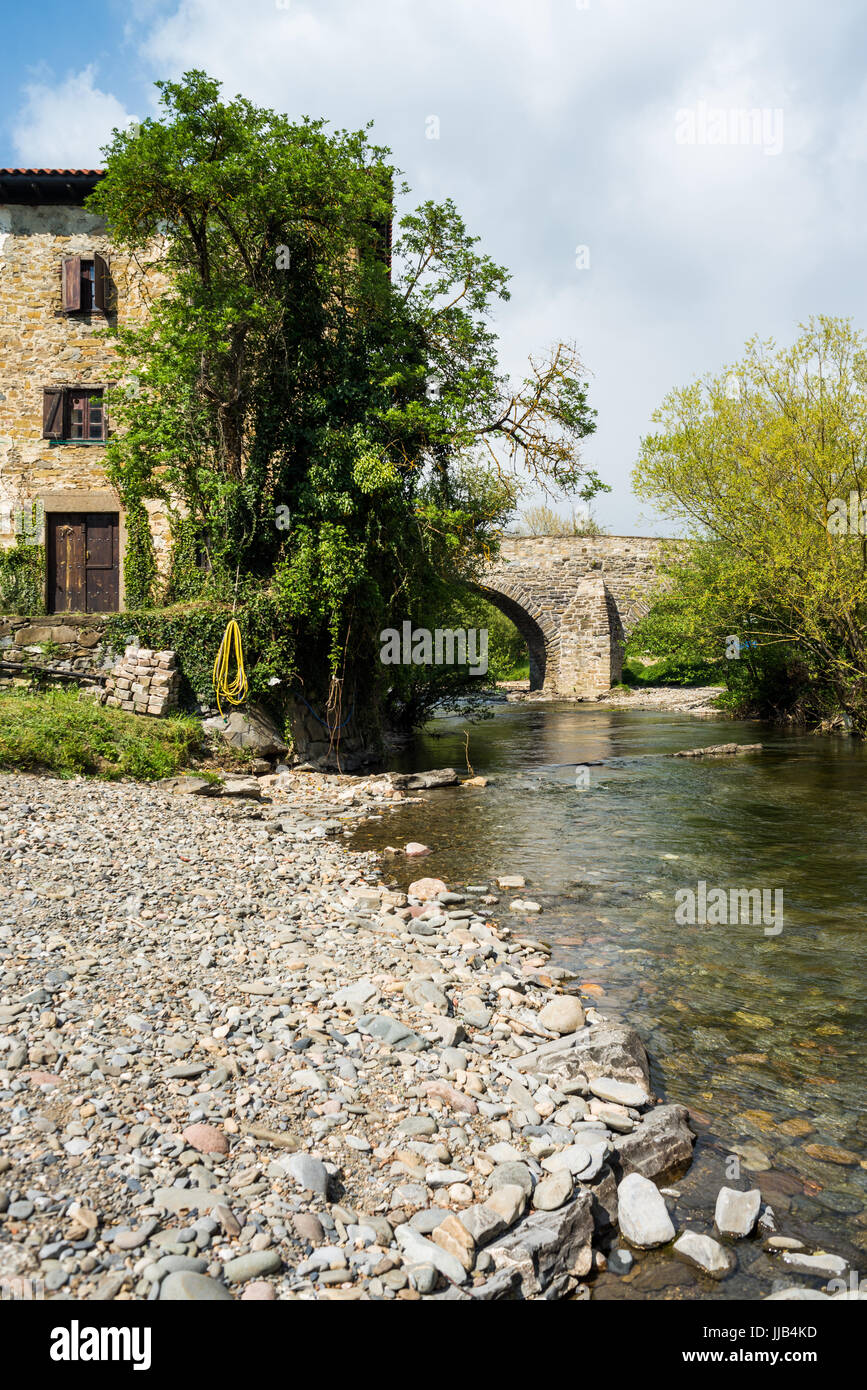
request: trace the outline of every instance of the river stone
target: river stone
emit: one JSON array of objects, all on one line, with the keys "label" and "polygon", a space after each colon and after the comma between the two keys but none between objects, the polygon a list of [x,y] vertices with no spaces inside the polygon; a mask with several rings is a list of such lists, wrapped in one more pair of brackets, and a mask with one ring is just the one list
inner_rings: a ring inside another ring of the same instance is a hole
[{"label": "river stone", "polygon": [[182,1133],[182,1138],[193,1148],[200,1152],[208,1154],[227,1154],[229,1150],[228,1140],[225,1134],[214,1126],[198,1123],[188,1126]]},{"label": "river stone", "polygon": [[584,1026],[584,1012],[578,1000],[570,996],[562,996],[550,1000],[540,1011],[538,1016],[539,1022],[545,1028],[562,1035],[572,1034]]},{"label": "river stone", "polygon": [[406,1223],[396,1228],[395,1237],[406,1260],[422,1265],[431,1265],[453,1283],[460,1284],[467,1279],[467,1271],[459,1259],[430,1240],[410,1228]]},{"label": "river stone", "polygon": [[673,1251],[683,1260],[698,1267],[715,1279],[722,1279],[732,1272],[737,1261],[733,1253],[726,1249],[711,1237],[687,1230],[674,1242]]},{"label": "river stone", "polygon": [[203,721],[203,727],[219,735],[228,746],[265,759],[284,755],[288,750],[281,731],[274,721],[264,710],[254,706],[243,712],[235,709],[226,716],[216,716]]},{"label": "river stone", "polygon": [[215,1204],[215,1191],[202,1187],[183,1189],[171,1187],[154,1189],[149,1198],[153,1205],[173,1213],[178,1213],[191,1210],[208,1212]]},{"label": "river stone", "polygon": [[404,988],[404,996],[409,1002],[426,1011],[442,1014],[448,1014],[450,1010],[450,1001],[442,989],[429,980],[420,980],[407,983]]},{"label": "river stone", "polygon": [[634,1247],[649,1248],[666,1244],[675,1238],[675,1230],[662,1197],[653,1182],[634,1171],[623,1179],[617,1188],[618,1216],[621,1233]]},{"label": "river stone", "polygon": [[477,1246],[484,1246],[507,1228],[507,1223],[504,1217],[492,1207],[486,1203],[471,1206],[459,1214],[459,1219],[474,1241]]},{"label": "river stone", "polygon": [[616,1148],[622,1172],[626,1175],[634,1172],[648,1178],[664,1178],[685,1171],[691,1161],[695,1138],[688,1126],[688,1111],[683,1105],[671,1104],[656,1107],[643,1116],[641,1122],[632,1133],[618,1138]]},{"label": "river stone", "polygon": [[254,1280],[246,1285],[241,1295],[241,1301],[276,1301],[276,1293],[273,1286],[264,1281]]},{"label": "river stone", "polygon": [[634,1083],[619,1081],[609,1076],[589,1080],[589,1088],[592,1094],[602,1100],[616,1103],[628,1107],[638,1108],[649,1104],[650,1097],[643,1087]]},{"label": "river stone", "polygon": [[432,1241],[450,1255],[457,1259],[468,1272],[472,1270],[475,1262],[475,1241],[456,1214],[447,1214],[444,1220],[435,1227],[432,1234]]},{"label": "river stone", "polygon": [[232,1295],[226,1287],[217,1281],[202,1274],[182,1270],[168,1275],[161,1283],[159,1297],[160,1301],[232,1301]]},{"label": "river stone", "polygon": [[754,1189],[745,1192],[723,1186],[718,1193],[715,1210],[715,1225],[722,1235],[733,1237],[745,1237],[751,1233],[756,1223],[763,1199],[760,1190]]},{"label": "river stone", "polygon": [[491,1018],[491,1012],[476,995],[467,995],[462,999],[459,1011],[463,1020],[473,1027],[483,1029],[487,1028]]},{"label": "river stone", "polygon": [[230,1260],[223,1267],[224,1278],[231,1283],[240,1283],[269,1274],[275,1273],[282,1267],[282,1258],[277,1250],[265,1250],[263,1251],[253,1251]]},{"label": "river stone", "polygon": [[304,1153],[294,1153],[289,1157],[278,1161],[278,1165],[298,1182],[300,1186],[326,1198],[328,1190],[328,1174],[323,1161]]},{"label": "river stone", "polygon": [[440,879],[428,877],[411,882],[407,890],[409,896],[418,898],[422,901],[428,901],[434,899],[440,894],[448,891],[446,883]]},{"label": "river stone", "polygon": [[592,1161],[592,1156],[590,1150],[578,1144],[573,1144],[549,1156],[543,1160],[542,1167],[548,1172],[553,1174],[561,1172],[566,1172],[574,1176],[590,1168]]},{"label": "river stone", "polygon": [[488,1178],[488,1185],[492,1192],[506,1186],[516,1186],[520,1188],[525,1197],[529,1197],[533,1190],[535,1181],[529,1168],[523,1162],[503,1162],[496,1166]]},{"label": "river stone", "polygon": [[561,1207],[571,1197],[573,1185],[571,1173],[567,1170],[560,1170],[552,1173],[540,1181],[535,1188],[532,1195],[532,1205],[536,1210],[545,1211],[552,1211]]},{"label": "river stone", "polygon": [[575,1200],[555,1211],[533,1213],[513,1231],[502,1237],[488,1248],[498,1269],[513,1267],[519,1273],[524,1296],[529,1297],[547,1289],[566,1274],[581,1277],[589,1272],[592,1263],[593,1197],[589,1192],[582,1192]]},{"label": "river stone", "polygon": [[823,1253],[811,1256],[796,1252],[787,1251],[782,1253],[782,1261],[790,1269],[796,1272],[821,1276],[838,1277],[844,1273],[848,1267],[847,1261],[841,1257]]},{"label": "river stone", "polygon": [[362,1006],[378,995],[377,987],[368,979],[361,979],[335,992],[333,996],[333,1001],[336,1006],[353,1008]]},{"label": "river stone", "polygon": [[507,1184],[496,1189],[483,1205],[501,1217],[507,1227],[511,1226],[523,1212],[526,1206],[527,1196],[522,1187],[516,1184]]}]

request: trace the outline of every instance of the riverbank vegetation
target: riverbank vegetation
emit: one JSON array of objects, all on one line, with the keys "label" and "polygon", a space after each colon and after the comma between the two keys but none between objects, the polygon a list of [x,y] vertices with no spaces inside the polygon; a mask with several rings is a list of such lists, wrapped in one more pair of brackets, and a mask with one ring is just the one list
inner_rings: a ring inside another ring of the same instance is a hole
[{"label": "riverbank vegetation", "polygon": [[173,775],[189,765],[205,741],[200,720],[178,714],[164,719],[150,719],[99,705],[95,699],[74,689],[31,694],[16,690],[0,692],[0,770],[47,771],[60,776],[97,775],[108,780],[124,778],[147,781]]},{"label": "riverbank vegetation", "polygon": [[806,324],[789,349],[755,340],[748,343],[742,361],[723,373],[671,392],[653,418],[659,429],[644,440],[635,474],[636,491],[685,527],[688,544],[672,548],[659,601],[632,634],[629,651],[713,666],[729,686],[725,700],[731,709],[816,725],[839,724],[867,737],[867,341],[847,320],[819,317]]},{"label": "riverbank vegetation", "polygon": [[590,500],[603,483],[580,463],[580,442],[596,427],[575,345],[561,342],[529,362],[524,381],[511,383],[501,370],[490,320],[495,304],[508,298],[508,272],[480,250],[452,201],[428,202],[402,216],[390,237],[395,202],[409,193],[386,148],[372,144],[368,131],[330,131],[321,119],[297,122],[244,100],[221,101],[219,83],[193,71],[181,81],[160,83],[161,113],[115,136],[105,153],[106,174],[89,200],[119,247],[159,266],[167,281],[146,322],[114,333],[124,378],[109,400],[114,432],[107,446],[110,476],[130,517],[143,518],[146,502],[159,499],[169,510],[174,534],[170,575],[159,580],[145,524],[129,529],[125,576],[130,605],[146,615],[163,603],[236,605],[241,623],[254,603],[262,670],[247,667],[254,688],[268,686],[273,702],[293,691],[317,708],[349,709],[362,737],[378,735],[388,686],[428,680],[420,668],[383,668],[378,633],[405,621],[436,627],[493,553],[525,485]]}]

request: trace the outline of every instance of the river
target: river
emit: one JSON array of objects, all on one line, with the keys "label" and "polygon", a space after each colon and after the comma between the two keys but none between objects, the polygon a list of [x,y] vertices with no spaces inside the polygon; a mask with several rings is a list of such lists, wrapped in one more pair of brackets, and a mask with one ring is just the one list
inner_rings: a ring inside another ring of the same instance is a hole
[{"label": "river", "polygon": [[[560,703],[496,705],[493,719],[472,726],[457,718],[433,721],[391,765],[395,771],[465,766],[465,729],[473,772],[491,778],[486,789],[451,788],[358,827],[352,845],[377,850],[419,839],[433,850],[424,860],[386,859],[401,887],[421,873],[439,875],[455,885],[485,884],[506,873],[523,873],[527,885],[520,895],[542,904],[540,916],[510,914],[508,892],[494,911],[498,919],[550,942],[554,961],[576,972],[585,1004],[635,1024],[650,1053],[656,1093],[689,1106],[699,1138],[691,1171],[677,1186],[676,1225],[708,1231],[716,1189],[737,1172],[761,1188],[782,1233],[846,1257],[856,1270],[867,1262],[864,1065],[867,1019],[864,992],[867,934],[867,749],[846,738],[790,733],[758,724]],[[782,931],[756,923],[678,925],[676,893],[713,887],[782,890]],[[707,1298],[707,1283],[664,1254],[642,1258],[626,1281],[604,1273],[594,1283],[594,1298]],[[768,1294],[778,1273],[756,1239],[738,1244],[738,1269],[717,1290],[719,1297],[754,1299]],[[761,754],[719,759],[672,759],[664,754],[721,741],[763,742]]]}]

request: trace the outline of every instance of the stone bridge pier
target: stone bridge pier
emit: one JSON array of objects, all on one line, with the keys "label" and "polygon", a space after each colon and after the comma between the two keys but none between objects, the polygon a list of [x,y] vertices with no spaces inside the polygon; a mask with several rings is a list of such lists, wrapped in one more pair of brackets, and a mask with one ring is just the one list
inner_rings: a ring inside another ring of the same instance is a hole
[{"label": "stone bridge pier", "polygon": [[476,589],[513,621],[530,650],[530,688],[575,698],[597,699],[621,679],[623,642],[636,621],[647,610],[650,592],[657,581],[662,549],[672,543],[660,538],[602,536],[594,537],[506,537],[497,557],[484,571]]}]

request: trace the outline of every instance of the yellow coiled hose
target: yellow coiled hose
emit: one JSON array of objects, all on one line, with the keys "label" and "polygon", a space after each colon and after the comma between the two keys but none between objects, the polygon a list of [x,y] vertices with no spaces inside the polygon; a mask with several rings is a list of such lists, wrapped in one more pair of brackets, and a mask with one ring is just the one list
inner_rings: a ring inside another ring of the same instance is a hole
[{"label": "yellow coiled hose", "polygon": [[[233,619],[227,625],[213,668],[213,681],[219,713],[223,715],[221,698],[233,705],[239,705],[247,698],[248,684],[244,667],[242,643],[240,631],[237,622]],[[229,682],[229,668],[233,655],[236,666],[236,672],[233,680]]]}]

